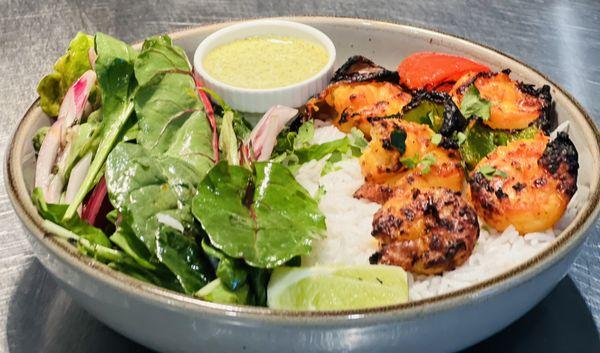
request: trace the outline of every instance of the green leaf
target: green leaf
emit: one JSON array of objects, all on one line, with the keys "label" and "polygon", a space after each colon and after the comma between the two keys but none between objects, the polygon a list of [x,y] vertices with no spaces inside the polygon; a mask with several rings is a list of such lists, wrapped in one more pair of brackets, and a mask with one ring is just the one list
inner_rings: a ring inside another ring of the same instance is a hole
[{"label": "green leaf", "polygon": [[311,142],[314,137],[314,123],[311,119],[301,125],[298,130],[298,132],[294,140],[294,149],[299,149],[299,148],[311,146]]},{"label": "green leaf", "polygon": [[37,131],[32,139],[32,142],[36,157],[40,149],[44,139],[50,127],[51,126],[44,126],[37,130]]},{"label": "green leaf", "polygon": [[406,140],[407,136],[406,132],[402,129],[396,129],[391,133],[390,138],[391,144],[398,152],[399,150],[400,155],[404,155],[404,154],[406,150]]},{"label": "green leaf", "polygon": [[69,149],[64,164],[59,164],[59,167],[64,168],[64,169],[58,171],[67,178],[75,164],[88,153],[96,150],[100,142],[99,133],[99,124],[94,122],[89,122],[77,125],[70,128],[68,137],[71,141],[69,145]]},{"label": "green leaf", "polygon": [[430,172],[430,167],[436,162],[436,158],[431,154],[428,154],[423,157],[419,163],[421,167],[421,172],[422,174],[426,174]]},{"label": "green leaf", "polygon": [[476,171],[482,174],[486,179],[491,180],[492,180],[494,176],[498,176],[502,178],[507,178],[507,174],[503,171],[495,168],[495,167],[488,165],[483,165]]},{"label": "green leaf", "polygon": [[217,277],[221,279],[222,283],[231,290],[236,290],[245,285],[249,274],[248,271],[248,266],[242,261],[238,259],[234,259],[208,244],[204,238],[201,244],[201,246],[206,255],[214,261],[218,263],[216,270]]},{"label": "green leaf", "polygon": [[152,270],[156,269],[156,266],[150,262],[151,256],[148,250],[140,239],[136,237],[132,230],[119,225],[114,234],[110,236],[110,240],[127,254],[133,258],[140,266]]},{"label": "green leaf", "polygon": [[145,41],[142,50],[135,63],[135,74],[141,86],[135,96],[135,109],[138,119],[139,131],[137,135],[138,143],[154,153],[165,154],[186,160],[194,166],[201,177],[215,164],[213,160],[212,131],[210,125],[203,111],[203,106],[198,95],[195,83],[192,77],[190,64],[182,48],[172,45],[171,39],[167,36],[149,38]]},{"label": "green leaf", "polygon": [[191,67],[184,50],[180,47],[174,46],[170,37],[166,35],[161,36],[154,36],[145,40],[141,51],[135,63],[135,76],[140,86],[144,86],[157,76],[170,73],[181,73],[187,75],[191,74]]},{"label": "green leaf", "polygon": [[103,167],[108,155],[116,143],[119,135],[125,126],[127,120],[133,111],[133,96],[137,85],[133,74],[133,63],[137,54],[129,45],[105,34],[97,33],[94,40],[97,57],[95,69],[102,94],[102,121],[100,127],[100,143],[84,181],[65,214],[65,218],[73,217],[77,209],[87,194],[93,187]]},{"label": "green leaf", "polygon": [[361,154],[368,145],[368,142],[365,137],[363,132],[355,127],[352,127],[350,134],[350,142],[352,146],[358,148],[360,153]]},{"label": "green leaf", "polygon": [[461,132],[454,132],[452,137],[457,143],[460,146],[465,142],[466,138],[466,137],[465,133]]},{"label": "green leaf", "polygon": [[294,178],[288,169],[278,163],[270,162],[255,163],[256,174],[242,167],[230,166],[223,161],[211,169],[199,186],[198,194],[192,202],[193,214],[200,222],[214,246],[232,258],[241,258],[252,267],[271,268],[282,264],[296,256],[308,254],[311,249],[312,240],[321,237],[325,231],[325,222],[316,202]]},{"label": "green leaf", "polygon": [[442,140],[442,135],[440,134],[434,134],[431,138],[431,142],[436,146],[440,144]]},{"label": "green leaf", "polygon": [[67,52],[54,64],[54,72],[44,77],[38,84],[37,91],[41,99],[40,104],[42,109],[48,116],[53,117],[58,116],[60,106],[65,95],[70,86],[86,71],[91,69],[89,58],[89,51],[93,44],[93,39],[88,35],[78,31],[76,36],[70,43]]},{"label": "green leaf", "polygon": [[228,161],[229,164],[234,165],[239,165],[240,159],[238,148],[238,140],[235,133],[233,126],[233,122],[234,114],[232,111],[227,111],[224,115],[222,120],[219,139],[220,148],[222,152],[224,159]]},{"label": "green leaf", "polygon": [[436,161],[436,157],[431,154],[426,154],[421,160],[418,153],[413,156],[401,159],[400,162],[409,169],[413,169],[417,167],[421,167],[421,173],[426,174],[430,172],[430,168]]},{"label": "green leaf", "polygon": [[484,120],[488,120],[490,118],[491,104],[489,101],[481,97],[479,92],[475,85],[471,84],[464,93],[460,109],[463,115],[467,118],[474,116],[478,117]]},{"label": "green leaf", "polygon": [[248,304],[250,295],[249,286],[245,285],[237,290],[233,291],[226,287],[220,278],[217,278],[195,293],[195,296],[207,301],[225,304]]},{"label": "green leaf", "polygon": [[306,147],[302,147],[294,151],[294,154],[297,156],[299,164],[303,164],[311,160],[319,160],[332,153],[338,151],[342,153],[345,153],[349,151],[351,146],[349,137],[345,137],[340,139],[328,142],[322,144],[312,145]]},{"label": "green leaf", "polygon": [[63,227],[74,233],[79,237],[86,239],[92,243],[101,245],[106,247],[110,247],[110,242],[102,230],[99,229],[82,220],[78,215],[66,220],[63,219],[64,214],[68,206],[61,204],[47,204],[45,201],[42,190],[39,188],[35,188],[32,193],[32,201],[37,208],[39,213],[44,219]]},{"label": "green leaf", "polygon": [[153,155],[141,146],[128,143],[119,143],[110,154],[106,164],[106,180],[110,202],[122,213],[122,225],[127,225],[152,255],[148,262],[159,261],[175,274],[184,290],[188,293],[194,292],[207,283],[209,273],[194,238],[199,232],[192,216],[190,207],[191,201],[196,192],[196,184],[200,178],[192,166],[180,159],[164,155]]}]

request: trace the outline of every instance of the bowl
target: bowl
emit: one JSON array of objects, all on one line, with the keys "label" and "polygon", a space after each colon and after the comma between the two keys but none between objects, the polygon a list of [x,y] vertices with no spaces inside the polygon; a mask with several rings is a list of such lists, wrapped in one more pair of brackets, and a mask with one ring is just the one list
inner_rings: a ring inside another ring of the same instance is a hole
[{"label": "bowl", "polygon": [[[511,68],[515,78],[538,85],[549,84],[560,121],[570,121],[570,135],[579,152],[580,182],[589,185],[589,195],[580,211],[552,245],[532,258],[497,276],[467,288],[436,297],[393,306],[361,310],[322,312],[295,312],[256,307],[224,305],[207,302],[136,280],[82,255],[67,242],[44,233],[39,216],[30,199],[33,181],[34,159],[31,138],[38,128],[51,122],[35,101],[18,125],[7,150],[5,177],[10,199],[38,258],[64,289],[83,307],[111,328],[146,346],[159,351],[195,352],[204,351],[235,352],[305,352],[328,351],[387,352],[450,352],[469,346],[495,333],[521,316],[548,294],[569,269],[600,210],[600,135],[591,118],[569,94],[531,67],[494,50],[451,35],[414,27],[361,19],[316,17],[295,17],[287,20],[310,25],[327,34],[337,46],[339,62],[354,54],[361,54],[372,58],[378,63],[393,69],[403,57],[417,51],[439,51],[469,56],[496,69]],[[198,27],[172,34],[175,44],[182,45],[190,56],[200,42],[216,31],[232,24],[228,23]]]},{"label": "bowl", "polygon": [[[206,87],[212,90],[227,102],[234,109],[251,113],[264,113],[271,107],[279,104],[291,107],[298,107],[305,103],[308,98],[324,89],[333,73],[333,67],[336,57],[336,49],[329,37],[315,28],[301,23],[274,19],[266,19],[237,23],[223,28],[211,34],[204,39],[197,48],[193,56],[194,68],[202,79]],[[262,35],[275,35],[295,37],[321,45],[327,51],[329,58],[324,67],[316,74],[301,82],[286,86],[267,89],[256,89],[236,87],[215,79],[206,70],[203,65],[204,58],[210,51],[219,46],[241,39]]]}]

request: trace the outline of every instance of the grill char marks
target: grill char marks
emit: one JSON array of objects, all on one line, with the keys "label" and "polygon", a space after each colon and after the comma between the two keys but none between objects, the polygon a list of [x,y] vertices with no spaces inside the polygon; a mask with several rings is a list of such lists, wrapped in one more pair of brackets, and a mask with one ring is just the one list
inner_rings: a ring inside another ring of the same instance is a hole
[{"label": "grill char marks", "polygon": [[345,82],[364,82],[368,81],[387,82],[398,84],[399,80],[398,73],[395,71],[390,71],[383,67],[376,64],[372,61],[364,56],[357,55],[349,58],[334,74],[330,82],[330,83]]},{"label": "grill char marks", "polygon": [[576,184],[579,166],[578,161],[578,153],[573,143],[566,132],[559,132],[554,140],[548,143],[548,144],[537,164],[546,169],[553,177],[559,180],[558,186],[558,190],[566,194],[567,196],[572,197],[578,188]]},{"label": "grill char marks", "polygon": [[398,265],[411,272],[421,274],[439,274],[444,271],[451,270],[462,264],[471,254],[479,235],[479,226],[476,213],[458,193],[445,189],[438,188],[423,191],[415,190],[411,193],[406,193],[395,195],[374,215],[372,235],[380,241],[380,250],[371,257],[371,261],[381,264]]}]

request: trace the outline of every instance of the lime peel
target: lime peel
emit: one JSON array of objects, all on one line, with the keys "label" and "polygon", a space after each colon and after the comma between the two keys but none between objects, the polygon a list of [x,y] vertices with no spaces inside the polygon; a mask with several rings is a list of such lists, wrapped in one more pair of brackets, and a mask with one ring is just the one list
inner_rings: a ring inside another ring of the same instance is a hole
[{"label": "lime peel", "polygon": [[335,310],[356,309],[399,304],[408,301],[408,284],[406,272],[400,267],[380,265],[361,265],[357,266],[326,266],[304,267],[279,267],[274,270],[267,289],[268,299],[268,306],[275,309],[298,310]]}]

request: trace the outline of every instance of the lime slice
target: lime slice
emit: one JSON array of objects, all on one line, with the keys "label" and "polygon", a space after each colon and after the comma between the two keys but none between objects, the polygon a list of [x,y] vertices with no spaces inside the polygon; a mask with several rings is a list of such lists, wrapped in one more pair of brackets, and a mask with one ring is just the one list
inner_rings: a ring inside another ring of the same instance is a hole
[{"label": "lime slice", "polygon": [[408,300],[408,286],[406,272],[400,267],[380,265],[366,265],[362,266],[328,266],[306,267],[284,267],[276,268],[273,272],[267,290],[269,308],[293,310],[336,310],[366,308],[404,303]]}]

